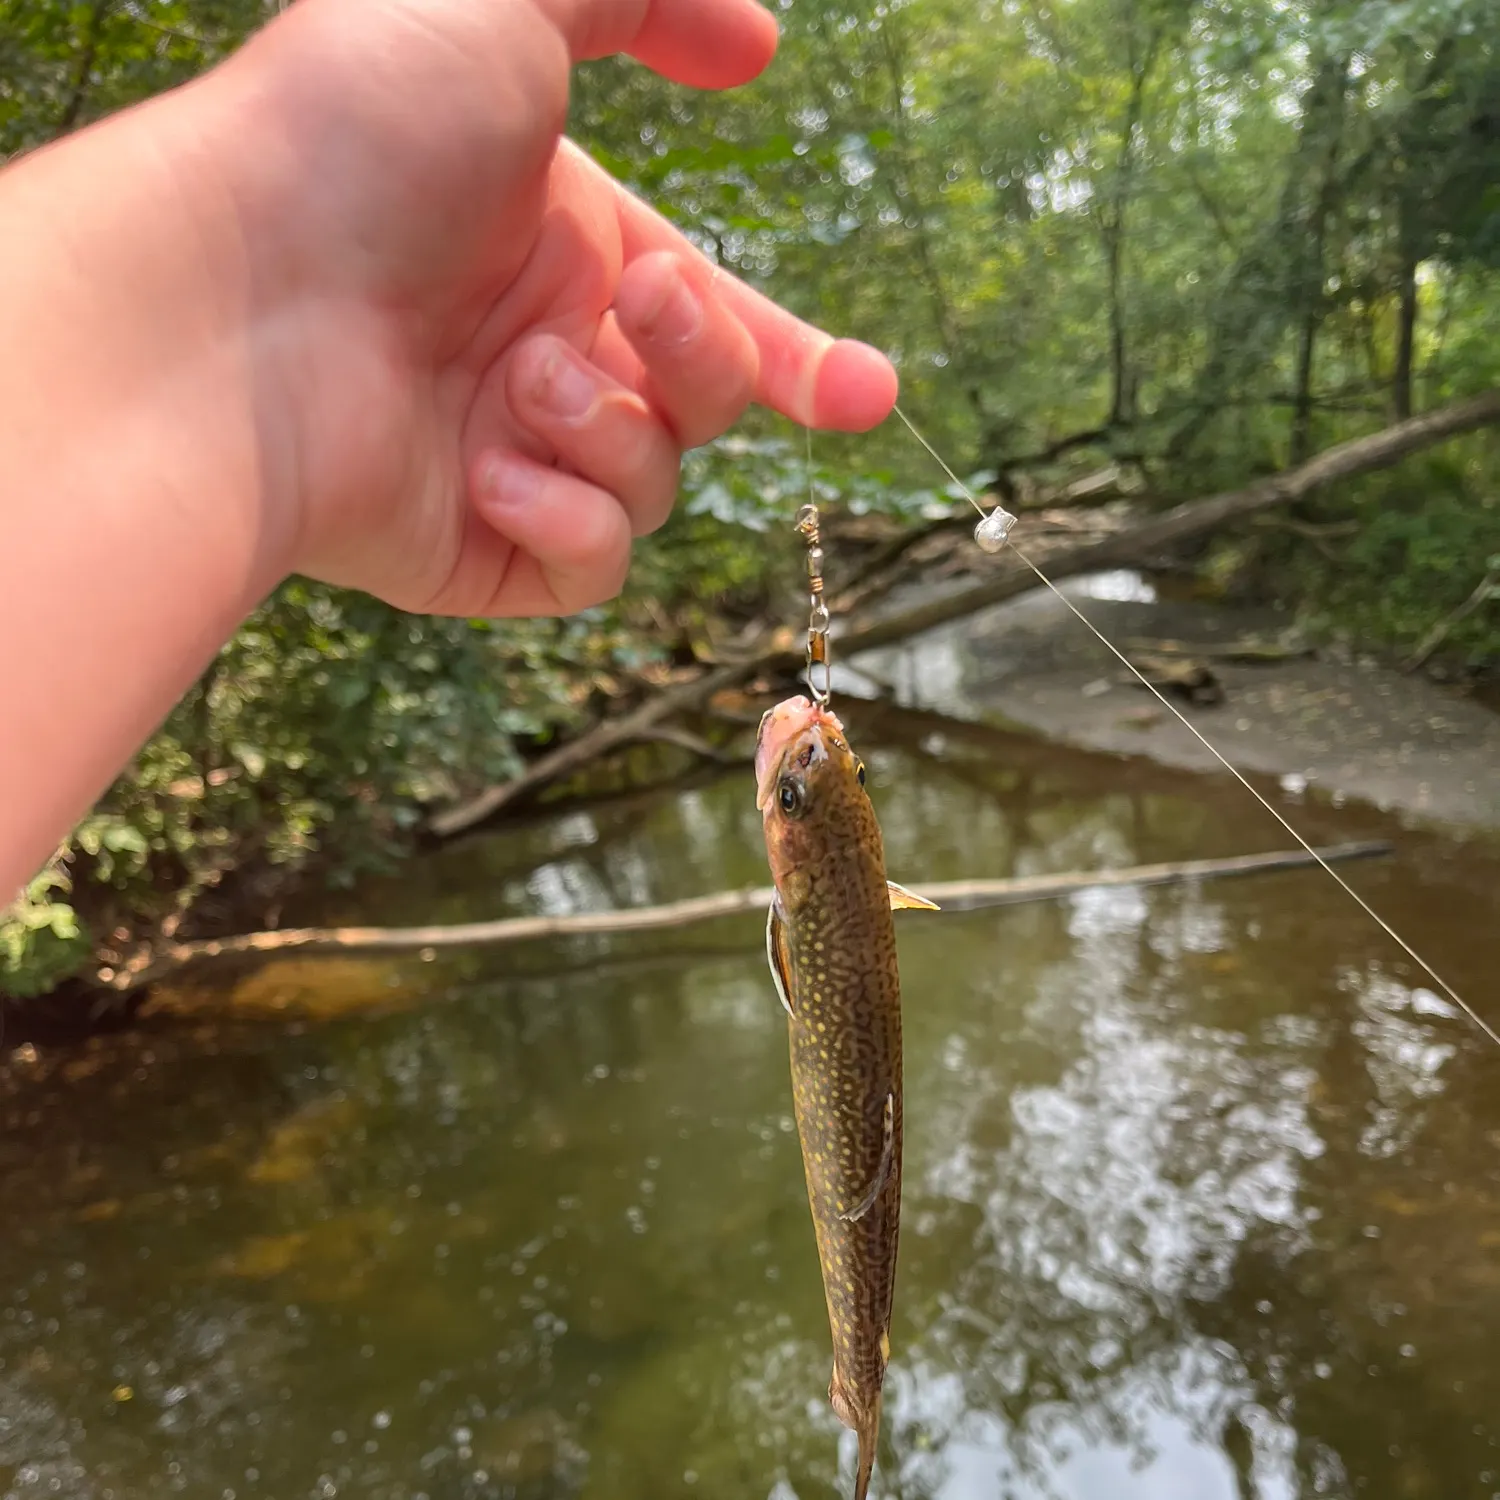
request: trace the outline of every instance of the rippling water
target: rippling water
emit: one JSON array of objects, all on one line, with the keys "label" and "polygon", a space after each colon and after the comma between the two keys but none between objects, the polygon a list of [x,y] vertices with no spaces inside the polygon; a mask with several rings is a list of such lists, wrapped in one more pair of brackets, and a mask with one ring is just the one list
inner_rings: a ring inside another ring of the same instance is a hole
[{"label": "rippling water", "polygon": [[[0,1494],[11,1497],[559,1497],[821,1500],[848,1493],[854,1449],[827,1410],[828,1337],[791,1113],[783,1019],[765,974],[758,922],[747,920],[624,941],[585,940],[453,959],[283,963],[132,1033],[12,1062],[0,1077]],[[874,1494],[906,1500],[1283,1500],[1295,1496],[1487,1497],[1500,1484],[1500,1066],[1324,876],[1295,872],[1191,887],[1097,891],[1052,904],[899,919],[907,1019],[907,1187],[886,1433]],[[924,717],[851,711],[900,881],[1026,873],[1276,848],[1285,837],[1233,787]],[[748,773],[617,804],[454,848],[361,895],[345,915],[408,921],[657,901],[766,878]],[[1398,860],[1350,867],[1348,876],[1480,1005],[1493,999],[1498,858],[1483,847],[1394,830],[1369,811],[1302,807],[1301,818],[1322,839],[1392,834]]]}]

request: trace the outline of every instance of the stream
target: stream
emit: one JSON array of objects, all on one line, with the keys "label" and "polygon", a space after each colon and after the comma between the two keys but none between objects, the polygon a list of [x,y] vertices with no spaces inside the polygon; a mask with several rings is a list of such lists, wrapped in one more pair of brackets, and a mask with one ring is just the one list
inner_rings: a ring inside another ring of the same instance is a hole
[{"label": "stream", "polygon": [[[125,1500],[175,1493],[209,1499],[826,1500],[849,1495],[855,1450],[828,1410],[829,1339],[791,1109],[784,1020],[767,977],[757,918],[633,938],[588,938],[449,957],[282,961],[76,1048],[14,1049],[0,1073],[0,1496]],[[1485,1500],[1500,1484],[1500,1058],[1324,874],[1304,870],[1169,888],[1097,890],[1045,904],[898,918],[906,1018],[907,1177],[885,1430],[872,1498],[922,1500],[1283,1500],[1310,1495]],[[848,703],[897,881],[1021,875],[1283,848],[1288,838],[1235,784],[919,712]],[[404,923],[623,907],[766,881],[748,769],[530,821],[413,861],[398,875],[331,900],[326,917]],[[1407,828],[1368,807],[1281,800],[1310,839],[1393,838],[1396,857],[1347,867],[1346,877],[1480,1008],[1493,1000],[1500,854],[1493,842]]]}]

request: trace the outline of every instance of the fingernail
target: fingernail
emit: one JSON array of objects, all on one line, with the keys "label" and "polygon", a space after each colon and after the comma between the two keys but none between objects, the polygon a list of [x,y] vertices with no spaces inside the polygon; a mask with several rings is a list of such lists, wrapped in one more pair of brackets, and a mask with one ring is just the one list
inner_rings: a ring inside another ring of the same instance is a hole
[{"label": "fingernail", "polygon": [[545,356],[530,393],[538,404],[559,418],[576,422],[589,416],[597,403],[600,392],[599,382],[590,370],[569,350],[557,345]]},{"label": "fingernail", "polygon": [[642,330],[653,342],[663,346],[674,346],[685,342],[698,332],[703,323],[703,307],[695,293],[679,273],[666,277],[666,286],[659,303],[642,321]]},{"label": "fingernail", "polygon": [[537,466],[525,460],[501,453],[491,453],[480,460],[477,473],[476,500],[481,509],[492,512],[525,507],[536,499],[541,489],[542,475]]}]

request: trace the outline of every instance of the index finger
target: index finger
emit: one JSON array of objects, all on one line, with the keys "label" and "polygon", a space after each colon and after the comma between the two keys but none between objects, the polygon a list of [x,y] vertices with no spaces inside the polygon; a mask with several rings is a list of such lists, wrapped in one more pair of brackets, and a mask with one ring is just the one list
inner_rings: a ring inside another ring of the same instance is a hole
[{"label": "index finger", "polygon": [[538,0],[538,5],[560,31],[575,62],[624,52],[666,77],[695,88],[718,89],[739,86],[760,74],[775,52],[779,29],[773,16],[754,0]]},{"label": "index finger", "polygon": [[624,260],[628,262],[645,253],[666,250],[710,265],[712,294],[718,296],[752,336],[760,352],[760,369],[754,400],[806,426],[863,433],[885,420],[897,400],[898,380],[889,359],[864,342],[835,338],[794,316],[720,267],[715,267],[682,233],[628,191],[573,143],[565,139],[559,148],[574,155],[580,172],[592,173],[596,185],[614,196],[620,226]]}]

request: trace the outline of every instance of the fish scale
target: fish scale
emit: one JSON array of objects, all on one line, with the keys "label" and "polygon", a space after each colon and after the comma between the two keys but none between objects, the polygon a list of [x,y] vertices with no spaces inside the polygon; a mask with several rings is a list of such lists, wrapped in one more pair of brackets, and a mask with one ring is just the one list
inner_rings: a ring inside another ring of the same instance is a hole
[{"label": "fish scale", "polygon": [[863,784],[863,771],[835,714],[799,696],[775,707],[763,718],[757,746],[758,805],[764,813],[767,850],[777,894],[768,922],[768,949],[774,981],[787,1013],[795,1112],[835,1354],[828,1396],[838,1417],[860,1437],[855,1500],[864,1500],[873,1465],[887,1363],[899,1233],[903,1126],[900,991],[892,907],[932,905],[887,882],[880,829]]}]

